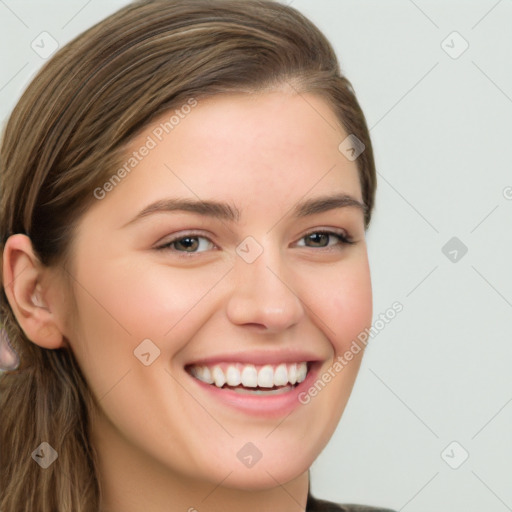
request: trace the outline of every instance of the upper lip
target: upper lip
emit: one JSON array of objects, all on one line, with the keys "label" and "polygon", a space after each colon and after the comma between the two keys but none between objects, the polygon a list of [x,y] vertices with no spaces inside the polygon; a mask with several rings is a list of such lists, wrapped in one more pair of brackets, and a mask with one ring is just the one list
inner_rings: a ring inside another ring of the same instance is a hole
[{"label": "upper lip", "polygon": [[184,366],[201,365],[212,365],[220,363],[237,363],[263,365],[267,364],[274,365],[282,363],[316,362],[323,359],[310,352],[294,351],[276,351],[272,352],[268,350],[262,351],[244,352],[220,354],[195,360],[188,363]]}]

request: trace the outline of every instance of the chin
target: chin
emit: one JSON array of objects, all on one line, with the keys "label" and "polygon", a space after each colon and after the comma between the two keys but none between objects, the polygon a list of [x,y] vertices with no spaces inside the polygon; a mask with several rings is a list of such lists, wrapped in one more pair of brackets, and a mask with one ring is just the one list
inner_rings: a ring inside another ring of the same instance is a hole
[{"label": "chin", "polygon": [[[244,468],[231,469],[232,473],[229,476],[223,483],[223,487],[247,491],[266,491],[288,483],[298,478],[309,470],[310,465],[302,461],[289,460],[275,461],[270,465],[258,467],[258,465],[250,469]],[[219,474],[219,480],[226,477],[227,473],[225,473],[222,478]],[[296,462],[302,462],[300,465]]]}]

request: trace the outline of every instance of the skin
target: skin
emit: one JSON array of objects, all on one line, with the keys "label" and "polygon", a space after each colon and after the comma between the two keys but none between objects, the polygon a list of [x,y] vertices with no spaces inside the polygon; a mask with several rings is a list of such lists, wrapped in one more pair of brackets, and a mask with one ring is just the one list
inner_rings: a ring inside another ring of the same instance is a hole
[{"label": "skin", "polygon": [[[219,512],[276,510],[294,512],[304,510],[308,488],[307,471],[333,434],[348,400],[360,366],[363,350],[307,405],[301,405],[285,418],[254,417],[211,399],[193,385],[183,366],[194,360],[227,353],[305,350],[321,359],[320,376],[347,350],[357,335],[372,323],[372,293],[362,210],[355,207],[343,207],[301,218],[292,216],[292,209],[299,201],[340,192],[362,201],[357,166],[342,155],[337,147],[346,135],[326,102],[318,96],[282,90],[250,95],[240,94],[203,99],[104,199],[96,201],[81,219],[72,246],[71,277],[76,310],[72,316],[61,269],[40,266],[25,235],[11,236],[4,251],[4,277],[8,298],[23,329],[32,341],[46,348],[72,349],[99,405],[93,416],[92,439],[97,450],[104,509],[112,512],[161,511]],[[238,223],[181,211],[155,213],[129,223],[148,203],[169,197],[224,201],[242,211]],[[158,250],[175,233],[183,237],[190,230],[201,230],[197,252],[180,257],[184,246]],[[304,237],[321,229],[340,230],[350,235],[355,244],[343,244],[332,234],[327,248]],[[160,356],[149,366],[144,366],[132,352],[147,337],[159,348]],[[251,235],[264,252],[250,265],[236,253],[237,245]],[[263,453],[261,460],[251,468],[244,467],[235,454],[250,440]],[[163,116],[134,139],[127,153],[139,149]]]}]

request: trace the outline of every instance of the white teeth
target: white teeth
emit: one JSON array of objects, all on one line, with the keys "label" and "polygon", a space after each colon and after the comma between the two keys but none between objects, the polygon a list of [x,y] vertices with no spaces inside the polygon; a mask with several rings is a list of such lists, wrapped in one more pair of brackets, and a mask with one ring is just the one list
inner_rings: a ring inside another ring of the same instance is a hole
[{"label": "white teeth", "polygon": [[272,390],[250,389],[242,387],[237,387],[232,390],[240,394],[259,395],[275,395],[282,394],[288,392],[293,389],[293,386],[284,386],[277,389]]},{"label": "white teeth", "polygon": [[291,384],[295,384],[297,381],[297,366],[294,362],[293,364],[289,365],[288,370],[288,380]]},{"label": "white teeth", "polygon": [[266,365],[259,370],[258,375],[258,387],[270,388],[274,386],[273,378],[274,376],[274,372],[272,366]]},{"label": "white teeth", "polygon": [[228,367],[226,374],[226,380],[228,385],[231,386],[238,386],[241,382],[242,381],[240,372],[236,367],[232,365]]},{"label": "white teeth", "polygon": [[304,381],[306,377],[307,373],[307,365],[304,363],[302,363],[298,365],[297,372],[297,382],[299,383]]},{"label": "white teeth", "polygon": [[249,387],[256,388],[258,385],[258,373],[254,365],[246,365],[243,369],[241,375],[241,379],[244,387]]},{"label": "white teeth", "polygon": [[288,382],[288,372],[286,366],[286,364],[280,364],[275,370],[273,378],[274,384],[276,386],[284,386],[289,383]]},{"label": "white teeth", "polygon": [[193,367],[192,367],[191,371],[194,376],[200,380],[209,384],[213,384],[214,380],[211,375],[210,369],[206,366],[195,366]]},{"label": "white teeth", "polygon": [[206,366],[203,366],[202,369],[203,369],[202,376],[202,380],[207,383],[209,384],[213,384],[214,382],[214,380],[211,374],[211,373],[210,369]]},{"label": "white teeth", "polygon": [[213,367],[212,375],[216,386],[220,388],[221,387],[226,383],[226,378],[221,368],[217,366]]},{"label": "white teeth", "polygon": [[226,384],[232,387],[236,387],[241,385],[245,388],[267,388],[288,386],[288,384],[293,385],[304,381],[307,375],[308,369],[306,361],[299,363],[282,363],[276,366],[268,365],[261,366],[258,371],[255,365],[238,363],[227,365],[225,372],[220,365],[209,367],[205,365],[195,365],[190,368],[190,373],[199,380],[209,384],[213,384],[220,388]]}]

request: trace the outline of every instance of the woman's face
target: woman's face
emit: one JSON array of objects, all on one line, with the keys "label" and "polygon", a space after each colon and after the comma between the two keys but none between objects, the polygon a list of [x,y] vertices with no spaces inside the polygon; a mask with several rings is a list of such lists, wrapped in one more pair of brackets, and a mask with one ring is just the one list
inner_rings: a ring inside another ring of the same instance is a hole
[{"label": "woman's face", "polygon": [[[347,137],[327,104],[316,95],[281,92],[216,96],[184,109],[166,126],[174,112],[166,113],[132,142],[125,169],[96,195],[100,197],[79,223],[73,246],[72,276],[78,317],[67,325],[66,337],[100,406],[93,423],[93,438],[103,465],[124,472],[166,471],[178,477],[247,489],[266,489],[304,474],[332,435],[347,402],[361,362],[362,351],[340,370],[333,372],[332,365],[371,322],[371,287],[362,209],[356,203],[363,202],[356,163],[346,158],[337,147]],[[307,393],[319,381],[317,392]]]}]

